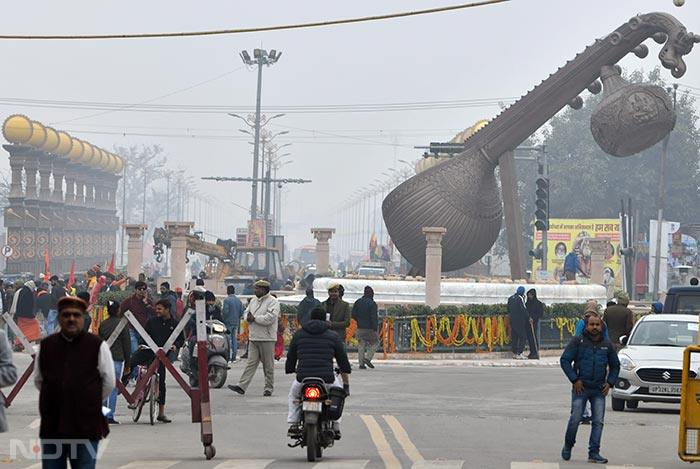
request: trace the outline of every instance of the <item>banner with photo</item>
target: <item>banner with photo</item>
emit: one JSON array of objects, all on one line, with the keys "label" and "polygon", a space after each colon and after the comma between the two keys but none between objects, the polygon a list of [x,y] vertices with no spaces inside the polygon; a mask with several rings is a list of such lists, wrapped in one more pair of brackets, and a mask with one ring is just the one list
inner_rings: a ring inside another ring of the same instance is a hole
[{"label": "banner with photo", "polygon": [[[609,254],[605,256],[604,283],[608,285],[620,286],[622,262],[619,251],[620,237],[620,223],[618,219],[566,219],[550,218],[550,230],[547,233],[547,252],[542,254],[547,257],[547,271],[541,271],[541,261],[532,258],[532,271],[536,279],[555,279],[563,282],[564,274],[564,265],[566,256],[572,252],[577,254],[582,269],[589,277],[591,264],[589,239],[607,239],[609,243]],[[541,231],[535,231],[535,249],[541,248]],[[577,275],[577,279],[583,280],[585,277]]]}]

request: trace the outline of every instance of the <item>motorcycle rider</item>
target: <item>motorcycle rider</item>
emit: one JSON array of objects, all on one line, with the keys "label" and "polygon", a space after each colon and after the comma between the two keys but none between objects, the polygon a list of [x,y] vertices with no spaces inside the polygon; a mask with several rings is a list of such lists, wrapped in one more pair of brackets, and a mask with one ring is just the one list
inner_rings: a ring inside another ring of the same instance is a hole
[{"label": "motorcycle rider", "polygon": [[[301,417],[301,409],[300,396],[303,380],[308,377],[317,377],[323,379],[326,384],[342,387],[342,382],[339,377],[335,377],[333,359],[335,358],[342,373],[351,374],[351,366],[341,338],[336,332],[330,329],[330,325],[326,321],[326,311],[323,306],[318,305],[311,311],[309,320],[294,335],[289,346],[285,368],[286,374],[296,373],[296,379],[292,382],[288,397],[288,416],[287,420],[290,425],[287,436],[298,437],[301,431],[299,424]],[[339,420],[332,423],[336,434],[336,439],[340,439]]]}]

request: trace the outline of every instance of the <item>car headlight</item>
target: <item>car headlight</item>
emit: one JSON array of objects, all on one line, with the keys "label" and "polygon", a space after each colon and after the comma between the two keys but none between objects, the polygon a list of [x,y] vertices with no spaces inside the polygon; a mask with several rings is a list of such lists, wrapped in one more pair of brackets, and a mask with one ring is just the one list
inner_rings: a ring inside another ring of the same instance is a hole
[{"label": "car headlight", "polygon": [[621,367],[622,370],[629,371],[633,370],[636,366],[634,362],[631,359],[631,358],[626,355],[622,354],[620,354],[618,358],[619,358],[620,363]]}]

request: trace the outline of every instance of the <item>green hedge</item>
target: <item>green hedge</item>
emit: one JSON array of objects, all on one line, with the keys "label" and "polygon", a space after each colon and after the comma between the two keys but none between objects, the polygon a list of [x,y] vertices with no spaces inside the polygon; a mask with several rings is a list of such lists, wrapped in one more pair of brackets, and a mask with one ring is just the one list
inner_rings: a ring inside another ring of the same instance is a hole
[{"label": "green hedge", "polygon": [[100,306],[106,306],[110,300],[115,302],[120,303],[129,296],[130,296],[130,292],[118,290],[117,291],[103,292],[98,294],[97,305]]},{"label": "green hedge", "polygon": [[[494,304],[490,305],[480,304],[470,304],[472,305],[454,306],[439,306],[434,312],[430,307],[423,305],[413,305],[407,306],[403,305],[391,306],[386,311],[386,316],[397,317],[403,317],[426,316],[432,314],[436,314],[442,316],[456,316],[462,314],[473,316],[497,316],[508,315],[507,304]],[[551,306],[545,306],[544,319],[561,318],[579,318],[583,315],[584,303],[558,303]],[[281,313],[284,315],[296,315],[296,306],[281,304]]]}]

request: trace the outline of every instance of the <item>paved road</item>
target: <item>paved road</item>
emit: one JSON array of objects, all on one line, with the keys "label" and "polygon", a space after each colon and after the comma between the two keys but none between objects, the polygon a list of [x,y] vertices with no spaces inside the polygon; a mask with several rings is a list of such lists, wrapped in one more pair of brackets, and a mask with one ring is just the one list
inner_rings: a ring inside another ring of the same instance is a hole
[{"label": "paved road", "polygon": [[[558,357],[547,357],[540,361],[488,360],[376,361],[376,370],[356,370],[351,376],[351,396],[347,400],[342,425],[343,439],[324,453],[323,463],[306,463],[304,449],[286,447],[286,394],[292,377],[283,375],[283,364],[277,363],[277,385],[273,397],[262,397],[262,376],[261,369],[244,397],[224,389],[212,391],[214,442],[218,454],[212,462],[204,459],[199,441],[199,425],[189,423],[189,402],[170,380],[168,414],[175,422],[168,424],[132,423],[126,406],[120,401],[117,418],[123,425],[113,426],[108,443],[98,467],[159,469],[196,467],[207,468],[366,468],[401,467],[546,469],[591,467],[586,461],[586,445],[590,427],[583,425],[571,461],[563,462],[559,456],[569,408],[569,387],[558,365]],[[608,404],[602,452],[610,461],[608,469],[626,467],[668,469],[688,467],[676,455],[678,426],[678,406],[641,404],[636,411],[612,412]],[[37,434],[37,391],[27,386],[7,412],[11,432],[0,435],[0,469],[39,467],[36,461],[23,458],[9,461],[10,437],[29,443]],[[239,363],[231,371],[229,383],[235,383],[244,365]],[[19,366],[27,363],[26,356],[15,356]]]}]

